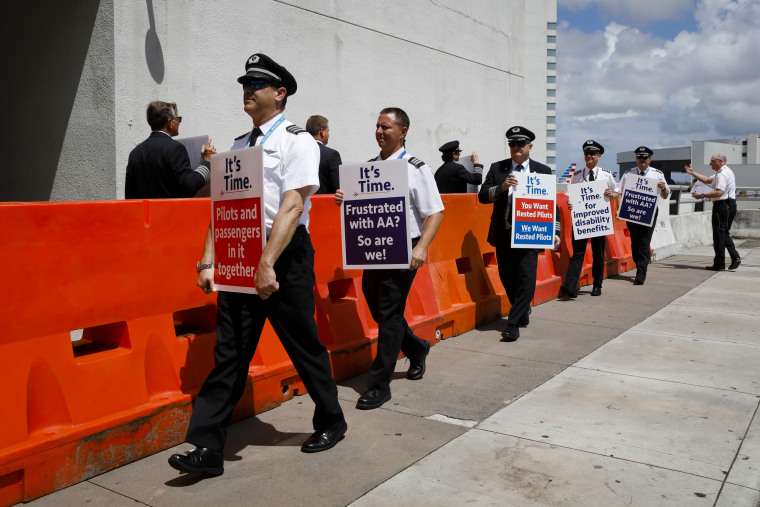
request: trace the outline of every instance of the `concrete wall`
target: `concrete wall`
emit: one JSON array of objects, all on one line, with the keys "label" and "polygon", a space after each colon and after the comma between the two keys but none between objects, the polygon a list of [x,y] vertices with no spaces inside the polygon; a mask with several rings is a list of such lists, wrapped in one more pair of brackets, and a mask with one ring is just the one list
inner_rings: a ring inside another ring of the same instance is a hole
[{"label": "concrete wall", "polygon": [[[0,187],[0,200],[77,200],[122,198],[127,154],[150,133],[144,116],[147,103],[157,99],[177,102],[183,119],[179,137],[209,134],[220,151],[228,149],[234,138],[250,129],[252,123],[242,110],[242,89],[235,79],[243,73],[246,58],[256,52],[266,53],[287,67],[298,79],[298,92],[289,101],[285,116],[301,126],[311,114],[322,114],[331,121],[330,145],[339,150],[345,162],[365,160],[379,152],[373,137],[378,110],[389,105],[403,107],[412,117],[407,149],[435,169],[441,164],[437,148],[446,141],[459,139],[465,152],[477,150],[485,164],[504,158],[508,152],[504,132],[512,124],[525,124],[543,140],[546,124],[534,125],[537,117],[545,117],[546,22],[556,20],[556,0],[438,0],[434,2],[335,0],[219,0],[211,3],[188,0],[115,0],[64,2],[45,0],[33,4],[13,2],[11,19],[35,19],[35,37],[28,36],[29,23],[8,24],[6,47],[24,40],[24,49],[13,54],[12,66],[24,80],[12,80],[13,96],[20,99],[10,107],[11,145],[20,147],[11,158],[9,183]],[[526,90],[540,89],[545,103],[526,102]],[[525,55],[541,41],[541,61]],[[539,82],[532,81],[538,68],[543,68]],[[540,146],[534,154],[539,160],[544,154]]]},{"label": "concrete wall", "polygon": [[0,34],[5,57],[3,84],[4,94],[2,139],[6,147],[0,187],[0,201],[30,201],[56,199],[102,199],[115,197],[113,120],[114,100],[112,91],[113,75],[113,23],[111,1],[83,0],[64,2],[53,0],[41,0],[36,2],[7,2],[4,6],[4,26]]},{"label": "concrete wall", "polygon": [[739,210],[733,224],[731,231],[732,236],[740,238],[760,238],[760,209],[754,209],[752,210],[747,209],[743,210]]}]

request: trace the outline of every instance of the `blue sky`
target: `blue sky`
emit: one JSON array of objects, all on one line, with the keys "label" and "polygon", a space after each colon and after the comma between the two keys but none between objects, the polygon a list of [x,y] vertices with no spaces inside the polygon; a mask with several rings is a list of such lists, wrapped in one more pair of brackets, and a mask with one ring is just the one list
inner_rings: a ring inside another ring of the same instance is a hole
[{"label": "blue sky", "polygon": [[586,139],[595,139],[606,147],[600,165],[616,169],[616,154],[645,144],[656,151],[657,147],[687,146],[692,141],[727,138],[760,131],[760,30],[757,26],[760,18],[760,0],[558,0],[557,78],[557,170],[560,174],[572,161],[582,165],[581,146]]}]

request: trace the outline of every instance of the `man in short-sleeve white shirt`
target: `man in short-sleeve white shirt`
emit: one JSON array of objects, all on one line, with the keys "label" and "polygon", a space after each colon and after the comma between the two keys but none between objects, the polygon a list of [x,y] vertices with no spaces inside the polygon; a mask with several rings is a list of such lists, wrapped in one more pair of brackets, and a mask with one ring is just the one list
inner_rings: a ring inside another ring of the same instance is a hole
[{"label": "man in short-sleeve white shirt", "polygon": [[[630,233],[632,256],[637,268],[636,276],[633,285],[643,285],[646,279],[647,271],[651,258],[650,244],[658,213],[656,208],[652,227],[631,222],[626,222]],[[670,190],[662,171],[649,165],[654,151],[644,145],[634,149],[637,167],[631,169],[622,176],[620,183],[620,193],[625,190],[629,175],[639,175],[658,179],[657,187],[659,191],[659,198],[668,199],[670,195]]]},{"label": "man in short-sleeve white shirt", "polygon": [[[592,181],[604,181],[607,186],[603,195],[609,200],[618,197],[618,185],[610,171],[598,166],[598,162],[604,152],[603,146],[594,140],[587,140],[582,147],[586,164],[582,169],[578,169],[571,178],[570,184],[575,184]],[[563,284],[560,288],[560,294],[571,299],[576,298],[578,293],[577,284],[583,264],[588,238],[578,239],[573,238],[573,252]],[[601,296],[606,248],[606,236],[590,237],[593,258],[592,269],[593,286],[590,296]],[[572,203],[568,203],[568,207],[572,211]]]},{"label": "man in short-sleeve white shirt", "polygon": [[[318,170],[319,152],[315,140],[304,130],[285,120],[283,114],[288,97],[296,92],[296,79],[283,67],[264,54],[254,54],[246,62],[246,74],[237,79],[243,86],[244,110],[253,119],[254,130],[234,140],[232,150],[257,145],[263,146],[265,195],[264,216],[267,241],[254,275],[257,295],[220,291],[217,300],[217,339],[214,349],[215,366],[201,388],[194,406],[185,441],[197,446],[185,455],[173,454],[168,463],[179,471],[215,476],[223,474],[223,450],[234,407],[243,395],[250,365],[267,318],[288,354],[315,405],[312,422],[315,432],[300,446],[303,452],[318,452],[332,448],[345,434],[347,427],[337,396],[337,387],[332,375],[329,354],[318,338],[314,314],[314,252],[308,232],[309,196],[319,188]],[[208,293],[216,290],[214,283],[214,249],[212,231],[209,226],[201,260],[198,264],[198,286]]]},{"label": "man in short-sleeve white shirt", "polygon": [[709,185],[714,189],[710,192],[693,194],[696,199],[710,198],[713,203],[712,216],[713,243],[715,255],[712,265],[705,268],[709,270],[721,271],[725,269],[725,252],[727,248],[731,259],[730,270],[737,269],[742,261],[730,235],[730,230],[736,214],[736,201],[735,196],[736,186],[734,173],[726,164],[726,157],[722,154],[716,154],[711,157],[710,166],[716,173],[713,178],[693,172],[691,165],[685,166],[685,171],[701,182]]},{"label": "man in short-sleeve white shirt", "polygon": [[[362,277],[362,290],[373,318],[378,324],[378,339],[377,354],[372,363],[368,375],[368,389],[357,401],[356,408],[366,410],[378,408],[391,398],[390,383],[399,353],[402,350],[411,363],[406,375],[409,380],[420,380],[425,372],[426,357],[430,349],[430,343],[416,336],[409,326],[404,316],[406,301],[418,268],[422,267],[426,261],[428,248],[436,234],[443,218],[443,204],[431,169],[421,160],[408,154],[405,148],[405,139],[410,123],[408,116],[401,108],[386,108],[381,111],[377,121],[375,135],[382,153],[372,161],[402,159],[407,161],[410,200],[408,220],[413,249],[409,269],[379,269],[365,270]],[[342,204],[344,194],[339,189],[335,195],[336,203]]]}]

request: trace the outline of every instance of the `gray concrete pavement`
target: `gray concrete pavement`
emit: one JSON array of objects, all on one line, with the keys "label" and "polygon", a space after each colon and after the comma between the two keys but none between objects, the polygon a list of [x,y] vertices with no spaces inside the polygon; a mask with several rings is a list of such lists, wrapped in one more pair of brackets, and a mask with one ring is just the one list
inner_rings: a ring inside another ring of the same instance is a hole
[{"label": "gray concrete pavement", "polygon": [[760,398],[758,311],[760,307],[760,241],[747,241],[738,248],[744,260],[738,271],[715,273],[702,269],[711,262],[712,248],[696,248],[652,264],[645,286],[633,286],[631,272],[606,281],[602,298],[591,298],[586,287],[576,300],[547,302],[533,309],[530,325],[515,343],[500,343],[501,321],[439,343],[431,351],[425,378],[414,383],[405,379],[406,360],[399,360],[390,403],[375,411],[357,411],[352,407],[366,384],[363,375],[340,384],[339,393],[350,427],[345,440],[329,452],[305,456],[298,448],[309,432],[312,404],[306,395],[231,427],[223,476],[210,480],[178,474],[165,463],[171,453],[191,448],[178,446],[37,500],[29,505],[260,505],[538,505],[760,505],[760,423],[755,419]]}]

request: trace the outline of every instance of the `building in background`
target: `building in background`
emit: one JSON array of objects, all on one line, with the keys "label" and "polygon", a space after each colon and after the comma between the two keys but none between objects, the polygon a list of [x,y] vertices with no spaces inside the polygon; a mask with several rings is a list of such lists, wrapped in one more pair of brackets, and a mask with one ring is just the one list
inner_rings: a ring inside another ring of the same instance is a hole
[{"label": "building in background", "polygon": [[[712,173],[709,163],[712,154],[720,153],[727,156],[727,165],[735,172],[737,187],[760,187],[760,136],[756,133],[750,133],[745,137],[735,137],[727,139],[700,141],[692,141],[690,146],[662,148],[651,148],[654,152],[651,165],[663,171],[669,184],[687,184],[691,183],[691,178],[684,170],[685,164],[691,164],[696,172],[707,175]],[[618,152],[617,159],[621,175],[628,170],[636,166],[634,151]]]},{"label": "building in background", "polygon": [[548,165],[556,175],[556,88],[557,76],[556,67],[557,63],[556,54],[557,49],[556,6],[556,2],[538,2],[530,4],[531,18],[526,18],[526,44],[524,62],[526,79],[524,93],[525,102],[521,107],[525,116],[524,123],[517,122],[533,131],[537,136],[530,156]]},{"label": "building in background", "polygon": [[[298,92],[287,104],[286,118],[302,126],[315,111],[331,119],[331,142],[342,154],[345,162],[366,160],[378,152],[373,131],[378,112],[385,106],[403,107],[413,119],[407,144],[410,151],[430,164],[438,159],[438,146],[453,138],[478,151],[484,164],[503,159],[508,150],[504,133],[509,125],[525,125],[540,136],[532,151],[535,158],[553,166],[549,107],[547,77],[554,78],[552,49],[557,13],[556,0],[500,0],[416,2],[389,0],[381,3],[340,0],[226,0],[218,3],[187,0],[79,0],[75,2],[11,2],[7,7],[3,43],[7,50],[3,140],[12,148],[4,165],[0,201],[93,200],[123,198],[126,161],[130,150],[149,135],[144,108],[152,99],[176,102],[183,117],[182,136],[210,135],[219,151],[228,150],[234,138],[252,128],[242,110],[242,92],[236,79],[243,71],[246,58],[256,52],[267,53],[297,76]],[[241,16],[255,4],[255,14]],[[34,36],[29,35],[29,23],[34,21]]]}]

